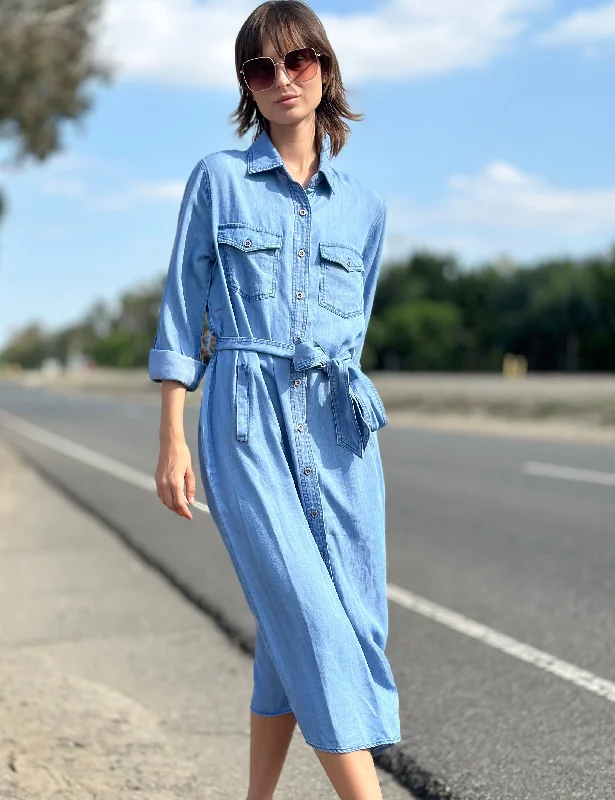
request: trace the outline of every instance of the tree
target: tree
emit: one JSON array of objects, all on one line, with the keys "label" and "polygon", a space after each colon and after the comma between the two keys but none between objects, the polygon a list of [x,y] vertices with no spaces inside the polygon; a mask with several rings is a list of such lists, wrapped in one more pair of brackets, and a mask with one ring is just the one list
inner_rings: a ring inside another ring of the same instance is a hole
[{"label": "tree", "polygon": [[523,355],[527,358],[530,370],[559,371],[576,371],[584,367],[580,360],[580,343],[587,335],[598,331],[600,327],[597,286],[594,273],[582,262],[576,262],[571,259],[545,260],[533,270],[520,270],[502,285],[496,312],[499,322],[501,340],[505,351]]},{"label": "tree", "polygon": [[464,337],[461,315],[458,309],[448,303],[426,300],[420,300],[415,302],[395,305],[386,310],[381,318],[384,335],[381,340],[386,354],[384,361],[385,368],[397,368],[403,370],[442,370],[459,369]]},{"label": "tree", "polygon": [[[100,0],[0,0],[0,139],[8,140],[13,146],[16,163],[29,156],[42,161],[61,148],[61,124],[67,120],[77,121],[89,108],[92,102],[88,90],[92,80],[105,80],[110,76],[107,68],[99,62],[93,51],[93,32],[100,10]],[[2,200],[0,196],[0,216],[2,212]]]},{"label": "tree", "polygon": [[38,323],[32,323],[15,332],[9,345],[2,353],[2,358],[8,363],[18,364],[24,368],[39,368],[44,360],[52,354],[50,338]]}]

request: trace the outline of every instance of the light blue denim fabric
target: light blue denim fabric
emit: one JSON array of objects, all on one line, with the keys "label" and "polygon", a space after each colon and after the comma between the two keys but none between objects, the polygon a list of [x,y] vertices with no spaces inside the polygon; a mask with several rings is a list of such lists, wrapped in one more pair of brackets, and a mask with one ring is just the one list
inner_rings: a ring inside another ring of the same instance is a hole
[{"label": "light blue denim fabric", "polygon": [[[293,712],[307,744],[334,753],[368,748],[375,754],[401,739],[397,688],[384,650],[388,629],[385,541],[385,487],[376,431],[387,422],[384,406],[373,383],[360,368],[360,358],[379,273],[387,211],[382,197],[332,165],[328,135],[320,152],[320,168],[306,189],[292,178],[266,131],[247,150],[220,150],[203,158],[190,176],[180,210],[176,237],[162,301],[157,334],[148,362],[151,380],[175,379],[194,392],[205,374],[198,438],[201,476],[211,514],[223,539],[257,625],[252,710],[267,716]],[[216,345],[207,367],[201,360],[205,312]]]}]

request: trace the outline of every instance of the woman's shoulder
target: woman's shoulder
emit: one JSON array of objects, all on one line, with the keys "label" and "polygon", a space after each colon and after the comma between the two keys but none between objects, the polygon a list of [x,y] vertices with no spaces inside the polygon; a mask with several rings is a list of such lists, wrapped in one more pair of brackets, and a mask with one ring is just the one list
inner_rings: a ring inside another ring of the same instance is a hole
[{"label": "woman's shoulder", "polygon": [[382,209],[385,205],[385,201],[384,196],[363,180],[359,178],[354,174],[336,169],[335,169],[338,187],[342,196],[348,199],[349,203],[367,208],[368,216],[375,217]]},{"label": "woman's shoulder", "polygon": [[210,175],[216,175],[220,173],[226,173],[230,170],[244,170],[247,162],[247,154],[248,148],[244,149],[236,148],[229,148],[213,151],[203,156],[199,162],[199,166],[207,170]]},{"label": "woman's shoulder", "polygon": [[193,166],[187,181],[186,193],[197,183],[200,189],[211,195],[216,191],[227,191],[230,181],[245,175],[246,163],[246,150],[236,149],[220,149],[204,155]]}]

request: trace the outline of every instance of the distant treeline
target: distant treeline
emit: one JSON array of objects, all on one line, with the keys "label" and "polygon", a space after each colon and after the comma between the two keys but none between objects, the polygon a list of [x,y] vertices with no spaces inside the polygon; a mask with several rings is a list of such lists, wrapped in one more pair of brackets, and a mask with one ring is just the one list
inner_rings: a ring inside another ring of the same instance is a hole
[{"label": "distant treeline", "polygon": [[[418,250],[408,260],[383,265],[362,357],[362,369],[438,370],[443,371],[501,371],[504,354],[524,355],[531,371],[615,371],[615,243],[607,254],[580,259],[556,258],[528,266],[501,263],[463,270],[455,258]],[[55,357],[66,363],[71,353],[83,353],[101,366],[144,367],[155,336],[164,279],[158,279],[151,285],[124,294],[115,312],[101,302],[96,303],[79,324],[51,333],[33,323],[17,333],[2,355],[3,360],[30,368],[39,367],[46,358]]]},{"label": "distant treeline", "polygon": [[456,260],[421,252],[416,252],[408,263],[390,265],[379,281],[362,362],[364,367],[411,370],[500,371],[505,353],[525,356],[531,371],[615,371],[615,243],[607,254],[580,259],[558,258],[548,259],[531,266],[518,266],[508,263],[461,270]]}]

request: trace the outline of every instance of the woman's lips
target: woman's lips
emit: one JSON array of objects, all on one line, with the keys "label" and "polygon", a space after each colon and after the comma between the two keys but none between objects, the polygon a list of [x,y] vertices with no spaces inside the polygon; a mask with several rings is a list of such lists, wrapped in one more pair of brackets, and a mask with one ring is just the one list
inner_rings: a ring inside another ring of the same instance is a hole
[{"label": "woman's lips", "polygon": [[277,101],[277,103],[283,106],[289,106],[293,104],[298,98],[297,96],[294,96],[289,98]]}]

